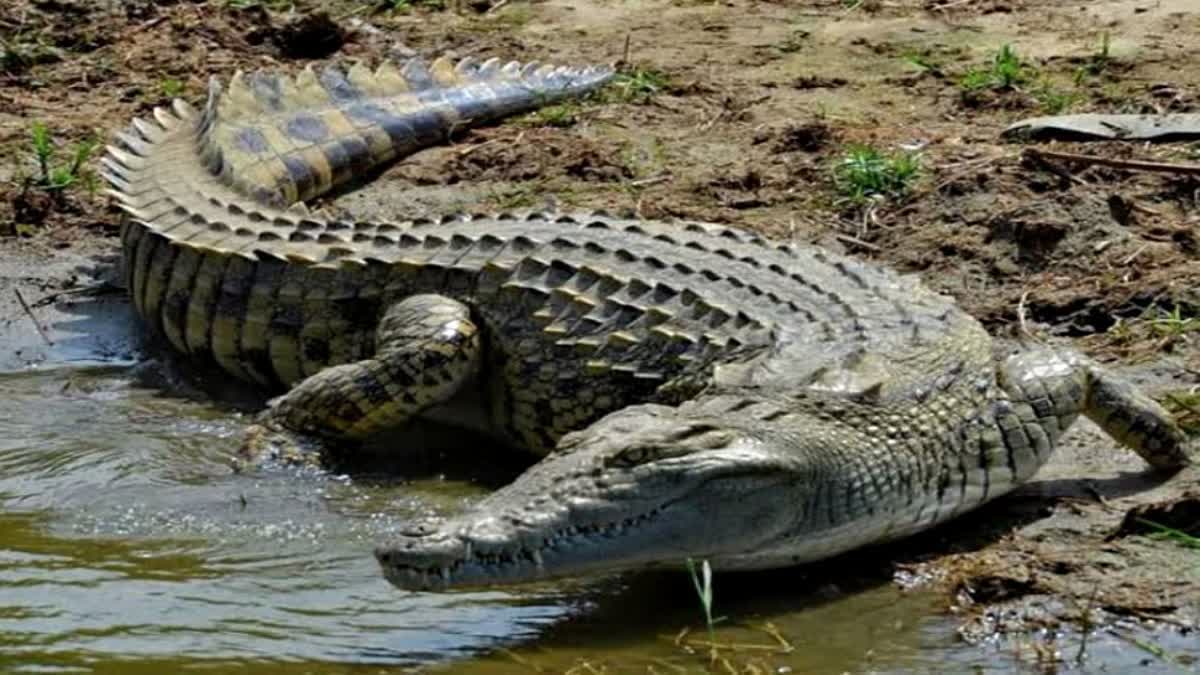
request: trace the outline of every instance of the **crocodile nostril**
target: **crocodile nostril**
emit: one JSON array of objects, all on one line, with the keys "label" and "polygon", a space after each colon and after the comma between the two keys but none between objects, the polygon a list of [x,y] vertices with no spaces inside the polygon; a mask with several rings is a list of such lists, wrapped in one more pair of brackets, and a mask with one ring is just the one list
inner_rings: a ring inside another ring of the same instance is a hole
[{"label": "crocodile nostril", "polygon": [[418,522],[407,525],[401,532],[402,536],[415,537],[426,537],[436,532],[436,528],[435,524],[427,522]]}]

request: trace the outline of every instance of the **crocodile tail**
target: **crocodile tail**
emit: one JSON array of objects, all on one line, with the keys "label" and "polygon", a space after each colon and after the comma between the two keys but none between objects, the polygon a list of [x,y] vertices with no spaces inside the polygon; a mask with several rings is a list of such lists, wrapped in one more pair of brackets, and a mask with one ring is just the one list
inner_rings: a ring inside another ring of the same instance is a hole
[{"label": "crocodile tail", "polygon": [[429,63],[415,58],[400,66],[386,61],[374,71],[359,63],[346,70],[332,66],[317,70],[310,66],[294,77],[262,72],[236,73],[226,89],[214,78],[210,83],[208,100],[197,126],[197,148],[207,170],[238,192],[266,205],[285,206],[312,199],[379,165],[444,140],[451,132],[533,109],[565,97],[585,94],[602,86],[614,74],[610,67],[575,68],[466,58],[455,63],[444,56]]}]

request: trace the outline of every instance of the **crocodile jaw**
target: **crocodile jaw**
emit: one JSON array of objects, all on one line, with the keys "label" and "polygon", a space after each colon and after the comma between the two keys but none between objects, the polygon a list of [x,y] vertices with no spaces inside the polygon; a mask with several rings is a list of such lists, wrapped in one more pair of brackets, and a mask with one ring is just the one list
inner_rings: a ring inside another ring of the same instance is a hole
[{"label": "crocodile jaw", "polygon": [[647,554],[646,547],[654,541],[652,520],[662,515],[662,511],[651,511],[641,518],[614,523],[581,527],[548,527],[539,532],[513,529],[506,538],[502,533],[505,525],[495,516],[480,514],[472,519],[460,520],[429,535],[407,537],[378,548],[376,554],[386,579],[399,588],[410,590],[445,590],[531,582],[565,576],[652,566],[654,562]]},{"label": "crocodile jaw", "polygon": [[[623,427],[602,422],[577,437],[573,448],[550,455],[507,486],[485,498],[467,513],[406,535],[375,550],[385,577],[394,585],[407,590],[441,590],[531,582],[545,579],[684,564],[685,559],[735,557],[758,548],[794,523],[796,508],[784,485],[802,483],[790,463],[754,438],[722,430],[718,437],[684,433],[682,442],[671,428],[696,428],[693,421],[674,419],[657,417],[660,427],[622,434]],[[650,449],[659,458],[625,467],[612,461],[628,448]]]}]

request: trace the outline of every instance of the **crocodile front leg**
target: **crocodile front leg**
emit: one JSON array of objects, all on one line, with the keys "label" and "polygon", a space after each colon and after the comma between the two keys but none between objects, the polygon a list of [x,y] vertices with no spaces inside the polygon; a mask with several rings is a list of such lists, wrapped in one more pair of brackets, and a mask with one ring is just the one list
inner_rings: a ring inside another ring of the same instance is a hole
[{"label": "crocodile front leg", "polygon": [[274,399],[247,434],[239,463],[258,464],[268,461],[304,462],[324,440],[339,445],[357,442],[379,431],[400,426],[423,411],[450,400],[478,371],[481,360],[480,336],[466,305],[439,295],[415,295],[393,305],[384,313],[376,330],[376,354],[371,358],[325,369],[300,382],[286,394]]},{"label": "crocodile front leg", "polygon": [[[997,411],[997,421],[1010,449],[1031,451],[1043,458],[1078,414],[1083,413],[1117,441],[1133,450],[1155,469],[1174,470],[1190,463],[1187,437],[1166,410],[1127,381],[1077,353],[1047,349],[1036,349],[1011,356],[999,370],[999,384],[1010,395],[1005,410]],[[1032,462],[1027,465],[1035,469],[1041,462]]]}]

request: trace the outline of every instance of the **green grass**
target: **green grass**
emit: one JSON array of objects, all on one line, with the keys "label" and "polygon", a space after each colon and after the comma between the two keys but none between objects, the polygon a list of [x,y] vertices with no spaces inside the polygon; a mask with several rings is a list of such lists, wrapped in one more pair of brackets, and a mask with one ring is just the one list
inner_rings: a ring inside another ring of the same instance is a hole
[{"label": "green grass", "polygon": [[69,159],[64,162],[56,162],[58,150],[49,130],[44,123],[36,122],[31,126],[30,136],[32,153],[38,166],[39,173],[32,181],[33,186],[50,191],[59,192],[81,183],[90,190],[94,190],[94,175],[84,167],[98,145],[94,139],[75,144],[69,153]]},{"label": "green grass", "polygon": [[1184,432],[1193,435],[1200,435],[1200,391],[1193,389],[1182,390],[1167,392],[1162,401],[1163,405],[1171,414]]},{"label": "green grass", "polygon": [[539,109],[527,116],[523,122],[532,126],[545,126],[561,128],[570,127],[577,123],[582,107],[576,102],[571,101],[547,106]]},{"label": "green grass", "polygon": [[1149,520],[1138,518],[1138,522],[1154,530],[1149,536],[1154,539],[1168,541],[1189,549],[1200,551],[1200,537],[1195,536],[1181,530],[1173,528]]},{"label": "green grass", "polygon": [[1082,96],[1077,92],[1058,89],[1048,82],[1043,82],[1041,86],[1031,94],[1037,101],[1042,112],[1052,115],[1064,113],[1081,100]]},{"label": "green grass", "polygon": [[998,90],[1010,90],[1028,82],[1037,76],[1036,69],[1023,61],[1014,47],[1005,43],[994,55],[989,66],[985,68],[972,68],[965,72],[958,81],[960,86],[964,91],[973,92],[987,89]]},{"label": "green grass", "polygon": [[892,197],[902,197],[908,193],[921,171],[919,156],[915,153],[901,152],[886,154],[870,146],[853,146],[842,158],[835,168],[834,181],[843,199],[855,205],[860,205],[869,201]]},{"label": "green grass", "polygon": [[163,96],[170,98],[174,98],[178,97],[183,93],[185,86],[183,82],[177,79],[169,78],[165,78],[158,83]]},{"label": "green grass", "polygon": [[1097,77],[1101,75],[1113,65],[1115,61],[1111,53],[1111,35],[1106,31],[1102,34],[1100,43],[1086,62],[1076,72],[1076,83],[1080,83],[1088,77]]},{"label": "green grass", "polygon": [[1150,320],[1150,325],[1154,332],[1163,338],[1185,338],[1191,333],[1200,330],[1200,317],[1186,316],[1180,305],[1176,304],[1170,312],[1160,311],[1160,315]]},{"label": "green grass", "polygon": [[941,76],[943,73],[943,68],[937,63],[933,59],[931,55],[918,52],[909,52],[901,57],[903,61],[915,67],[923,72],[936,76]]},{"label": "green grass", "polygon": [[609,90],[615,93],[616,100],[620,102],[642,104],[649,102],[657,95],[668,89],[671,85],[669,77],[660,71],[646,68],[635,68],[635,69],[617,74],[609,86]]},{"label": "green grass", "polygon": [[698,572],[697,564],[689,557],[686,561],[687,568],[703,610],[710,643],[716,644],[714,624],[721,621],[722,617],[713,618],[713,602],[712,571],[708,560],[704,560],[700,563]]}]

